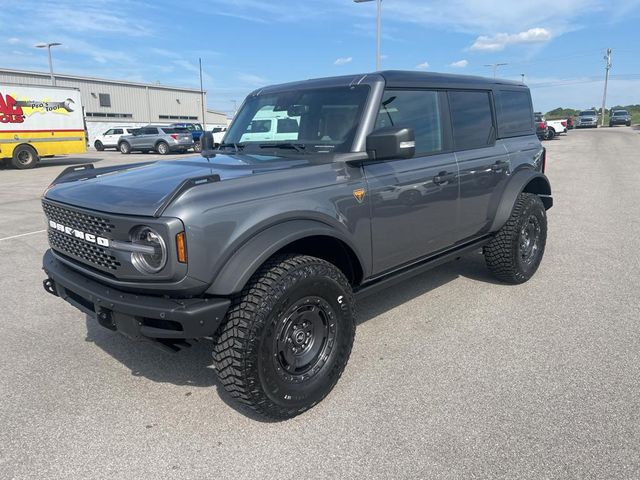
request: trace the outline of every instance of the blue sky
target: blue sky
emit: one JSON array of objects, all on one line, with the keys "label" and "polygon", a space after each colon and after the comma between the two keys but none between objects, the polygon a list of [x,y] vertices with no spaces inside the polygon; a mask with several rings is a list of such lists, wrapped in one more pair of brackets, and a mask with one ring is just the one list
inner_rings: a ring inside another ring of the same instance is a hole
[{"label": "blue sky", "polygon": [[[375,69],[375,2],[357,4],[350,0],[200,0],[189,2],[138,0],[3,0],[0,12],[0,67],[47,71],[46,51],[33,48],[38,42],[63,42],[54,51],[54,70],[66,73],[194,87],[198,87],[198,57],[202,58],[209,106],[229,112],[252,90],[263,85],[300,79],[371,71]],[[604,72],[604,54],[607,47],[614,49],[608,104],[640,103],[640,0],[463,0],[383,0],[382,69],[422,70],[491,76],[491,70],[483,65],[496,62],[509,63],[497,71],[502,78],[519,79],[522,72],[531,88],[536,109],[546,111],[557,106],[583,108],[601,104]]]}]

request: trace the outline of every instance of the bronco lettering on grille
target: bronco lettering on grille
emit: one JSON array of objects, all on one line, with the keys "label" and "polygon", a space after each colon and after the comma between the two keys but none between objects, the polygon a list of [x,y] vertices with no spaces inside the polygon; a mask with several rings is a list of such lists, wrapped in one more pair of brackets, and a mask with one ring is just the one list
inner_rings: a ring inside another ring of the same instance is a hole
[{"label": "bronco lettering on grille", "polygon": [[50,219],[49,224],[51,228],[68,235],[86,241],[86,242],[96,244],[105,247],[109,247],[110,243],[109,239],[80,231],[71,227],[66,226],[58,223]]}]

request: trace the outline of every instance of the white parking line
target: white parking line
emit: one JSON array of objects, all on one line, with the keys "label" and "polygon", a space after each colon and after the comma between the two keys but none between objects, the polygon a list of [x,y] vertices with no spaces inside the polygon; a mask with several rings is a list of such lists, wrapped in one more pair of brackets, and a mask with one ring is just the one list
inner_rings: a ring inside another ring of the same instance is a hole
[{"label": "white parking line", "polygon": [[41,230],[25,233],[7,237],[1,238],[0,237],[0,242],[2,241],[9,240],[25,236],[32,235],[45,232],[48,230],[44,229],[42,230]]}]

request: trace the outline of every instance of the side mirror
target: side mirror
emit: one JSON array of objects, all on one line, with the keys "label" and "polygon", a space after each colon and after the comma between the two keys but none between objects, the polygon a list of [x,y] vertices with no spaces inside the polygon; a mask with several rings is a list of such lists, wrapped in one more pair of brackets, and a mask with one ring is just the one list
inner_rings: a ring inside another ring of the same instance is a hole
[{"label": "side mirror", "polygon": [[367,136],[366,143],[366,150],[372,160],[382,160],[405,159],[412,158],[415,154],[415,134],[413,128],[399,127],[386,127],[374,131]]},{"label": "side mirror", "polygon": [[215,156],[214,149],[214,145],[213,134],[209,131],[205,131],[202,135],[200,139],[201,147],[201,155],[204,157],[210,157]]}]

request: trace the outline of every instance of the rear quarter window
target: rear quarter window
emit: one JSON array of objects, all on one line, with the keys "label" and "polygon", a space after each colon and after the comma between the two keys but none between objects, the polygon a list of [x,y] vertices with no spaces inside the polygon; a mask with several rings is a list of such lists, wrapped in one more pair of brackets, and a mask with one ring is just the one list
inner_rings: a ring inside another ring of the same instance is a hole
[{"label": "rear quarter window", "polygon": [[508,90],[499,90],[496,95],[497,113],[498,133],[500,137],[506,137],[530,134],[533,132],[533,115],[530,96],[529,92],[525,90],[518,91]]},{"label": "rear quarter window", "polygon": [[493,120],[489,92],[485,91],[449,91],[449,99],[454,140],[456,150],[464,150],[489,146],[495,143],[495,137],[493,133]]}]

